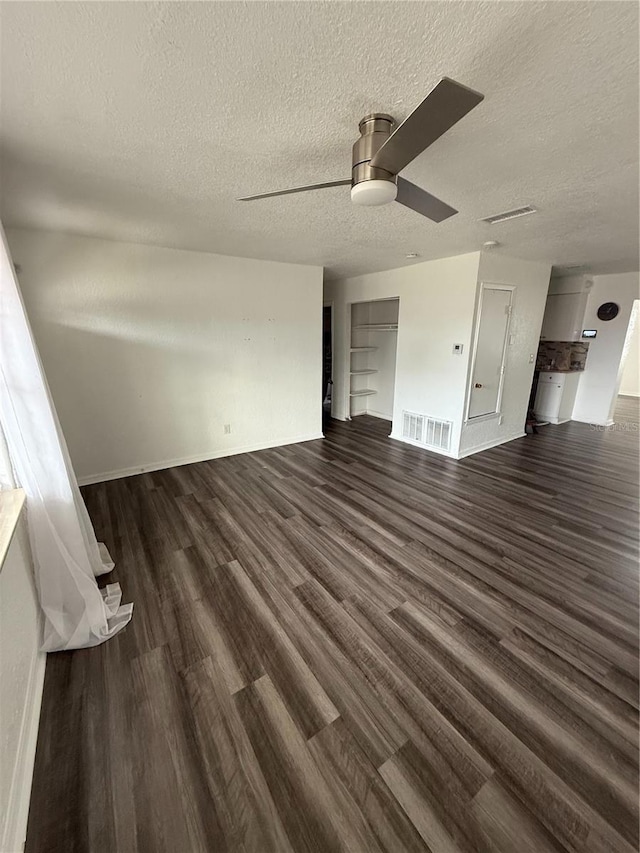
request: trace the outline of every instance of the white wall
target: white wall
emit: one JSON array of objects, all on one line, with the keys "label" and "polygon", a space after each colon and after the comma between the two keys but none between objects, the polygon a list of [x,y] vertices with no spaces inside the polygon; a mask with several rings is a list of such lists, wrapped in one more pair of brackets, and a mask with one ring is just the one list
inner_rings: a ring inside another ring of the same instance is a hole
[{"label": "white wall", "polygon": [[39,651],[41,636],[39,609],[36,598],[26,526],[23,519],[18,526],[0,571],[0,841],[2,853],[14,853],[21,850],[25,838],[45,667],[46,655]]},{"label": "white wall", "polygon": [[371,362],[379,372],[368,377],[368,387],[376,390],[376,394],[365,398],[368,412],[375,416],[392,421],[396,367],[397,337],[396,332],[378,332],[370,334],[370,338],[377,349]]},{"label": "white wall", "polygon": [[[321,437],[321,368],[322,268],[253,260],[72,236],[59,233],[9,229],[7,234],[14,262],[21,266],[19,278],[31,323],[77,475],[82,483],[203,459]],[[224,425],[231,424],[231,433],[225,436]]]},{"label": "white wall", "polygon": [[627,350],[624,362],[619,390],[619,394],[630,396],[640,396],[640,319],[638,305],[636,302],[633,326],[630,330],[626,346]]},{"label": "white wall", "polygon": [[[639,297],[639,274],[635,272],[621,274],[594,276],[587,303],[583,328],[597,329],[597,337],[590,342],[585,371],[580,377],[572,419],[583,422],[604,425],[612,423],[612,414],[618,389],[620,363],[634,300]],[[615,320],[602,321],[597,318],[597,309],[603,302],[612,302],[619,304],[620,310]]]},{"label": "white wall", "polygon": [[[325,298],[335,303],[334,417],[344,419],[348,413],[348,307],[350,303],[372,299],[399,297],[400,302],[392,437],[400,438],[402,410],[453,421],[451,456],[465,455],[522,435],[535,364],[528,361],[531,353],[535,358],[550,275],[550,265],[521,261],[493,253],[472,253],[325,284]],[[463,424],[467,394],[473,331],[479,281],[510,284],[516,287],[511,331],[515,341],[510,350],[503,396],[503,418]],[[463,343],[463,356],[452,354],[454,343]]]},{"label": "white wall", "polygon": [[554,295],[563,294],[580,293],[589,288],[585,285],[593,278],[584,274],[573,274],[575,275],[553,276],[550,281],[548,295]]},{"label": "white wall", "polygon": [[344,420],[348,415],[350,323],[349,325],[349,303],[399,297],[395,391],[392,436],[400,436],[402,411],[406,410],[455,422],[451,448],[458,449],[466,383],[466,357],[452,355],[453,342],[463,342],[467,354],[470,345],[479,259],[479,252],[426,262],[398,269],[325,283],[325,299],[334,302],[334,389],[333,416]]},{"label": "white wall", "polygon": [[500,417],[468,420],[463,426],[459,454],[463,456],[513,439],[523,435],[541,329],[551,272],[551,265],[514,259],[495,252],[481,252],[478,274],[478,282],[515,286],[510,327],[510,343],[507,348]]}]

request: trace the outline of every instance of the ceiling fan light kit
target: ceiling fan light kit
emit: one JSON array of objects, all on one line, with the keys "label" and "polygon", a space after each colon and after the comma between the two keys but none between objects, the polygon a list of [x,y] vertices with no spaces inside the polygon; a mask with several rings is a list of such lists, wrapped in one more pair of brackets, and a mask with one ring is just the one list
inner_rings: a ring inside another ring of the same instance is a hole
[{"label": "ceiling fan light kit", "polygon": [[351,202],[358,205],[375,206],[396,201],[435,222],[440,222],[456,214],[457,210],[434,196],[400,177],[399,173],[420,154],[483,100],[483,95],[449,78],[443,78],[412,113],[396,129],[393,117],[383,113],[375,113],[365,116],[359,123],[360,136],[352,148],[352,180],[342,180],[243,197],[239,201],[248,201],[351,184]]},{"label": "ceiling fan light kit", "polygon": [[351,200],[354,204],[368,206],[377,206],[386,204],[396,199],[398,187],[395,181],[370,179],[353,185],[351,189]]}]

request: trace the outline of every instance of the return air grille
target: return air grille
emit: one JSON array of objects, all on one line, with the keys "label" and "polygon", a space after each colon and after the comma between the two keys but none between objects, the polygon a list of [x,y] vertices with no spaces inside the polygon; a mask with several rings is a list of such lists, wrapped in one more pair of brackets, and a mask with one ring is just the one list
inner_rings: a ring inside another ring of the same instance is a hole
[{"label": "return air grille", "polygon": [[409,439],[428,446],[444,450],[450,450],[452,422],[435,419],[430,417],[404,411],[403,416],[403,424],[402,437]]},{"label": "return air grille", "polygon": [[495,224],[537,212],[536,208],[528,205],[484,218],[478,221],[485,222],[491,224]]}]

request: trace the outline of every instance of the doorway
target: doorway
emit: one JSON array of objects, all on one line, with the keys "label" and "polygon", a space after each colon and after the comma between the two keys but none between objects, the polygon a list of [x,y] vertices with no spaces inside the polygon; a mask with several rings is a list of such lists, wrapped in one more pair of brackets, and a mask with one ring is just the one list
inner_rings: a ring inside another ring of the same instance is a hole
[{"label": "doorway", "polygon": [[467,418],[471,419],[499,414],[501,400],[513,295],[513,288],[508,286],[491,285],[481,284],[476,329],[476,333],[471,372],[471,378]]},{"label": "doorway", "polygon": [[609,420],[616,423],[631,423],[638,424],[640,412],[640,300],[636,299],[633,303],[620,361],[616,383],[616,392],[613,399],[609,415]]},{"label": "doorway", "polygon": [[323,305],[323,332],[322,336],[323,346],[322,369],[322,415],[323,423],[331,417],[333,379],[333,304]]}]

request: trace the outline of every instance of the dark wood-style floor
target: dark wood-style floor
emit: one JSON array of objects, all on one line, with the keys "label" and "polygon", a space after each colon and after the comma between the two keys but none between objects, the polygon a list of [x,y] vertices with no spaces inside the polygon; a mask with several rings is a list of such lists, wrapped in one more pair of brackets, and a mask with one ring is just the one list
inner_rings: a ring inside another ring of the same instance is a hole
[{"label": "dark wood-style floor", "polygon": [[188,853],[206,851],[395,853],[633,851],[638,847],[638,670],[637,407],[624,400],[618,428],[603,431],[570,422],[457,462],[388,440],[388,424],[369,418],[330,425],[325,440],[202,463],[88,487],[83,491],[99,536],[112,550],[126,599],[136,603],[128,629],[99,648],[49,656],[27,843],[27,853]]}]

